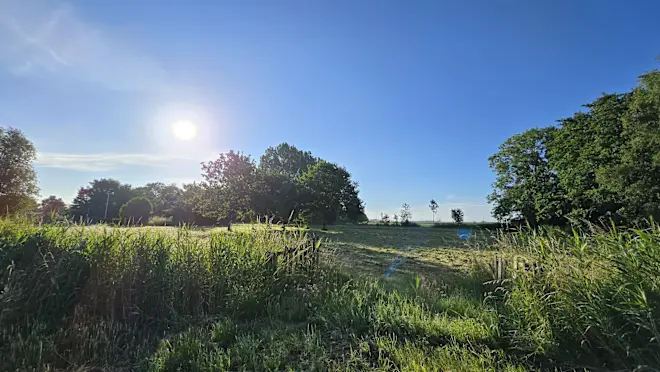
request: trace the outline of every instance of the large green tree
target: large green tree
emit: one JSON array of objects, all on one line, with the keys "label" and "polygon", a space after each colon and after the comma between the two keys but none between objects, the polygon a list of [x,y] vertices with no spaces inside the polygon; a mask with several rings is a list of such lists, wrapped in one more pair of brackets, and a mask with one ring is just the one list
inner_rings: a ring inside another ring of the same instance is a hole
[{"label": "large green tree", "polygon": [[308,170],[312,166],[316,164],[319,160],[312,155],[310,151],[303,151],[298,149],[294,146],[287,143],[282,143],[275,147],[271,147],[267,148],[264,154],[260,157],[259,168],[268,173],[279,173],[284,175],[291,179],[297,178]]},{"label": "large green tree", "polygon": [[550,166],[556,173],[561,185],[567,207],[564,215],[570,219],[594,221],[606,216],[615,217],[622,205],[623,200],[618,193],[606,185],[609,181],[601,175],[620,162],[621,150],[625,143],[622,133],[623,127],[623,117],[627,110],[629,95],[606,94],[586,106],[588,112],[578,112],[573,116],[559,121],[560,127],[555,131],[549,150]]},{"label": "large green tree", "polygon": [[535,128],[507,139],[500,147],[498,152],[490,158],[490,164],[497,176],[493,185],[494,191],[488,198],[489,202],[493,204],[493,215],[499,220],[508,220],[523,219],[534,225],[540,222],[547,222],[561,214],[563,198],[556,173],[551,169],[547,156],[547,149],[557,129],[550,127],[546,128]]},{"label": "large green tree", "polygon": [[134,224],[146,224],[148,221],[153,209],[151,201],[147,198],[143,196],[139,196],[131,199],[120,208],[119,214],[121,218],[125,223]]},{"label": "large green tree", "polygon": [[135,195],[143,196],[149,199],[153,206],[153,214],[159,216],[169,216],[172,214],[172,210],[181,197],[183,192],[184,191],[175,184],[165,184],[161,182],[151,182],[143,186],[134,188]]},{"label": "large green tree", "polygon": [[613,220],[617,223],[636,223],[652,217],[660,219],[660,72],[655,70],[641,76],[639,85],[630,92],[623,94],[605,94],[585,106],[586,110],[560,120],[558,126],[531,130],[508,139],[490,159],[491,166],[497,175],[493,193],[488,197],[494,206],[493,215],[499,219],[520,218],[534,223],[543,222],[587,221],[591,222]]},{"label": "large green tree", "polygon": [[240,152],[231,151],[219,155],[218,159],[211,161],[202,164],[204,181],[202,184],[204,196],[200,202],[204,204],[200,208],[204,216],[221,220],[233,220],[237,218],[246,218],[252,213],[253,199],[256,183],[256,166],[251,157]]},{"label": "large green tree", "polygon": [[58,215],[62,214],[65,210],[66,206],[65,202],[60,198],[53,195],[49,196],[49,197],[42,200],[39,206],[39,210],[43,216],[47,216],[53,214]]},{"label": "large green tree", "polygon": [[300,193],[301,188],[299,178],[292,178],[285,174],[277,171],[259,168],[256,175],[256,186],[253,191],[252,200],[252,207],[256,215],[263,215],[274,220],[288,222],[289,217],[295,212],[296,207],[300,207]]},{"label": "large green tree", "polygon": [[628,103],[628,109],[623,118],[622,138],[624,142],[620,148],[620,160],[607,169],[602,171],[599,178],[608,190],[614,192],[620,196],[622,206],[619,212],[629,221],[638,221],[651,217],[660,218],[660,71],[656,70],[641,76],[639,86],[633,90]]},{"label": "large green tree", "polygon": [[7,129],[0,127],[0,214],[10,213],[11,214],[19,213],[34,208],[36,204],[35,198],[38,192],[36,173],[33,167],[33,163],[36,158],[36,150],[32,142],[27,139],[22,132],[17,129],[9,128]]},{"label": "large green tree", "polygon": [[119,218],[119,208],[136,195],[130,184],[125,184],[113,179],[95,179],[89,183],[88,187],[81,187],[69,208],[69,213],[73,218],[77,220],[82,218],[86,221],[96,222],[101,221],[110,221],[115,218]]},{"label": "large green tree", "polygon": [[302,194],[301,203],[305,212],[313,219],[322,222],[323,226],[333,223],[343,215],[348,219],[356,222],[363,219],[364,207],[358,196],[357,184],[351,180],[351,176],[345,168],[329,162],[321,161],[313,166],[301,176]]}]

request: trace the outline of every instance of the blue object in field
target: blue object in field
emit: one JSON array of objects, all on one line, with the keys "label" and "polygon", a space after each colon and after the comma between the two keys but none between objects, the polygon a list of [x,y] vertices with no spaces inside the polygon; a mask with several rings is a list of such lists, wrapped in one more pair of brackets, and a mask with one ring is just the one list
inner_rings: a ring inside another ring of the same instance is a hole
[{"label": "blue object in field", "polygon": [[466,240],[470,238],[471,236],[472,235],[470,230],[466,229],[459,229],[458,231],[458,235],[461,240]]},{"label": "blue object in field", "polygon": [[385,274],[385,277],[390,277],[390,276],[394,271],[403,261],[402,257],[398,257],[391,265],[388,269]]}]

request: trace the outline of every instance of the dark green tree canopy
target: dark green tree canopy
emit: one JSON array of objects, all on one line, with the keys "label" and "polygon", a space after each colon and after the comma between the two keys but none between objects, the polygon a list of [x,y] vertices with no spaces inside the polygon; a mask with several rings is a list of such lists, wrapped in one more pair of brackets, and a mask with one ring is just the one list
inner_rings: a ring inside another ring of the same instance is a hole
[{"label": "dark green tree canopy", "polygon": [[39,206],[39,210],[42,215],[48,215],[53,214],[58,215],[62,214],[65,210],[66,206],[65,202],[60,198],[53,195],[49,196],[49,197],[42,200]]},{"label": "dark green tree canopy", "polygon": [[660,72],[656,70],[641,76],[639,85],[630,92],[623,94],[605,94],[585,106],[587,110],[559,120],[557,127],[535,128],[509,138],[489,160],[497,177],[489,200],[493,205],[493,215],[500,220],[519,218],[534,223],[561,223],[587,221],[596,222],[608,220],[629,223],[641,222],[650,217],[660,218]]},{"label": "dark green tree canopy", "polygon": [[308,169],[320,160],[316,158],[308,151],[303,151],[298,149],[294,146],[286,143],[282,143],[275,148],[271,147],[267,148],[265,152],[260,159],[259,168],[270,173],[281,173],[291,178],[296,178],[305,173]]},{"label": "dark green tree canopy", "polygon": [[148,221],[153,209],[152,203],[148,198],[140,196],[141,197],[135,197],[131,199],[120,208],[119,214],[122,220],[127,223],[134,224],[146,224]]},{"label": "dark green tree canopy", "polygon": [[10,128],[7,129],[0,127],[0,213],[4,214],[7,213],[11,214],[18,213],[34,208],[36,204],[34,200],[38,192],[36,173],[33,167],[33,163],[36,158],[36,150],[32,143],[19,130]]},{"label": "dark green tree canopy", "polygon": [[120,183],[119,181],[112,179],[98,179],[90,182],[89,186],[80,188],[69,209],[69,214],[76,220],[80,219],[89,220],[96,222],[106,220],[110,221],[114,218],[119,217],[119,208],[135,196],[134,191],[130,185]]}]

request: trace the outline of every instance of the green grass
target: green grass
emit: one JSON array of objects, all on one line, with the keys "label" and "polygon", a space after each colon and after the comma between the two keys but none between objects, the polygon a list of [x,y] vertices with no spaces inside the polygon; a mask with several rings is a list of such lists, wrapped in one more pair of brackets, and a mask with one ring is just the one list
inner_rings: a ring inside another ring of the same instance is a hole
[{"label": "green grass", "polygon": [[[346,371],[363,370],[434,371],[504,371],[589,369],[594,370],[650,370],[660,367],[659,306],[660,232],[656,226],[652,230],[570,235],[558,231],[492,236],[481,231],[469,242],[459,240],[454,229],[363,226],[337,226],[328,231],[312,229],[284,234],[261,226],[235,225],[231,234],[224,229],[184,229],[169,227],[120,228],[36,226],[5,220],[0,223],[0,370],[21,370],[204,371],[244,370],[249,371]],[[494,281],[489,266],[495,254],[504,257],[523,256],[538,263],[540,270],[518,270],[503,281]],[[387,278],[383,275],[394,260],[404,257],[404,262]],[[323,238],[319,250],[311,248],[309,234]]]}]

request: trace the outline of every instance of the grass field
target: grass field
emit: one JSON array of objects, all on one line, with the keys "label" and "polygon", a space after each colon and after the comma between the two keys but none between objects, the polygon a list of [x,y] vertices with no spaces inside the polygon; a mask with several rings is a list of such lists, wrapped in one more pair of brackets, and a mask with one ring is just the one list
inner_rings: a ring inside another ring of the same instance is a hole
[{"label": "grass field", "polygon": [[[35,226],[0,220],[0,286],[0,370],[151,371],[297,370],[502,371],[547,370],[654,370],[660,366],[660,304],[660,230],[606,232],[571,235],[557,231],[493,236],[481,230],[467,242],[459,239],[455,229],[364,226],[336,226],[327,231],[314,229],[283,234],[261,226],[235,225],[231,234],[224,229],[181,229],[169,227],[124,228]],[[493,257],[523,257],[537,264],[538,269],[516,269],[505,280],[494,280]]]}]

